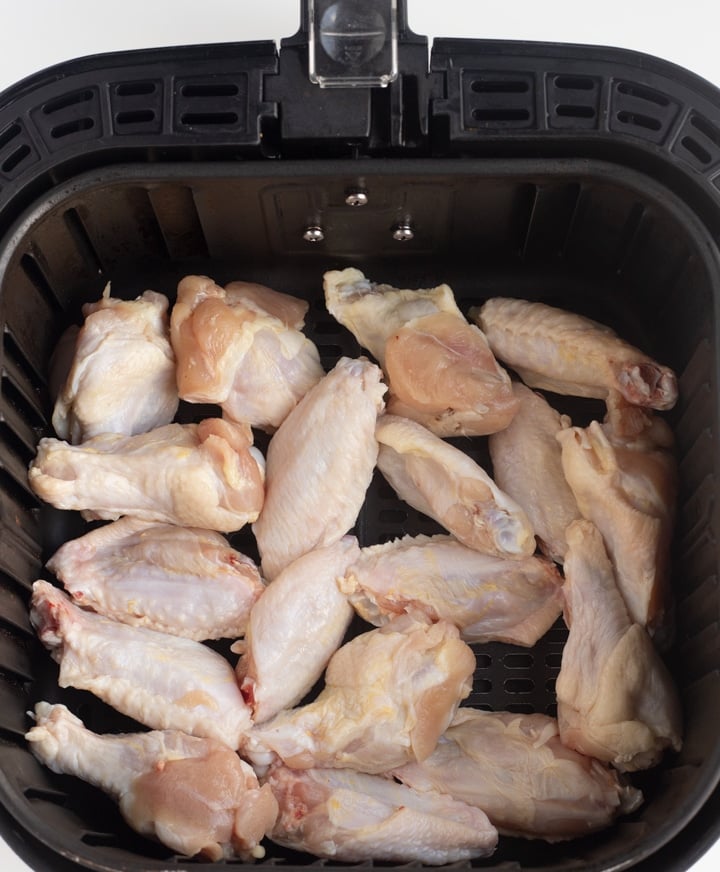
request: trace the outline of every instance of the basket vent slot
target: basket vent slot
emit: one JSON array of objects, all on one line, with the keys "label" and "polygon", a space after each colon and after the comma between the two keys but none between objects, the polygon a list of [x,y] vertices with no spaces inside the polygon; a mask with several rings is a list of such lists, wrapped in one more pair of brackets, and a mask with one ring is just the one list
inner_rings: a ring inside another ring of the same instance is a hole
[{"label": "basket vent slot", "polygon": [[37,155],[20,122],[13,122],[0,132],[0,175],[10,179],[19,174],[24,168],[29,158],[36,159]]},{"label": "basket vent slot", "polygon": [[704,170],[720,162],[720,130],[706,118],[696,113],[691,113],[685,121],[672,149],[675,154],[682,157],[697,169]]},{"label": "basket vent slot", "polygon": [[680,105],[667,95],[641,84],[624,80],[619,80],[613,83],[611,98],[612,107],[609,117],[609,126],[611,130],[625,134],[631,134],[658,143],[664,140],[677,116]]},{"label": "basket vent slot", "polygon": [[82,141],[99,137],[102,133],[102,123],[98,88],[93,87],[80,90],[49,100],[33,111],[32,117],[48,148],[52,151],[60,147],[59,140],[63,140],[62,147],[67,139]]},{"label": "basket vent slot", "polygon": [[111,111],[115,133],[125,135],[135,133],[160,133],[162,128],[162,111],[163,89],[161,80],[140,80],[113,83],[110,90]]},{"label": "basket vent slot", "polygon": [[528,128],[535,126],[535,78],[530,74],[502,74],[497,71],[465,70],[462,75],[463,109],[466,128],[499,129]]},{"label": "basket vent slot", "polygon": [[200,77],[177,80],[174,107],[175,128],[181,131],[198,133],[223,131],[234,132],[246,130],[248,125],[247,108],[248,85],[246,74],[232,78]]},{"label": "basket vent slot", "polygon": [[599,114],[599,107],[601,92],[601,80],[593,76],[581,75],[558,74],[550,76],[546,79],[546,89],[547,103],[550,110],[549,123],[552,128],[574,129],[578,128],[585,129],[596,127]]}]

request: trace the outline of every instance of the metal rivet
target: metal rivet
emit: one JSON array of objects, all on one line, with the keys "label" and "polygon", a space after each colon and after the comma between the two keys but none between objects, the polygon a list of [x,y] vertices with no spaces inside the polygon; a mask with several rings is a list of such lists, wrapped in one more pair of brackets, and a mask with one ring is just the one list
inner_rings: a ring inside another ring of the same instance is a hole
[{"label": "metal rivet", "polygon": [[309,225],[305,230],[303,234],[303,239],[308,242],[313,243],[323,242],[325,235],[323,229],[318,225]]},{"label": "metal rivet", "polygon": [[408,221],[404,221],[404,222],[397,224],[393,229],[392,235],[394,240],[402,242],[412,240],[414,237],[414,231],[411,225]]},{"label": "metal rivet", "polygon": [[362,189],[351,189],[346,192],[345,203],[349,206],[354,207],[365,206],[368,202],[368,195],[366,191]]}]

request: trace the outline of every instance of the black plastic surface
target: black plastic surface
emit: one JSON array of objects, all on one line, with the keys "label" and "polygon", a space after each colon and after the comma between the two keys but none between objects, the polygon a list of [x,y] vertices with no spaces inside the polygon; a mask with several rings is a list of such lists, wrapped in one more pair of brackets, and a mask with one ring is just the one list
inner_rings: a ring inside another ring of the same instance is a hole
[{"label": "black plastic surface", "polygon": [[[28,488],[25,471],[40,434],[48,431],[47,360],[60,331],[111,279],[114,293],[131,296],[150,286],[172,295],[177,278],[189,271],[204,271],[219,280],[253,279],[312,300],[308,329],[321,348],[325,365],[359,348],[322,308],[321,279],[324,269],[357,263],[371,278],[411,287],[450,282],[464,310],[496,293],[543,299],[607,322],[680,374],[681,401],[670,417],[677,433],[682,487],[674,563],[679,638],[668,659],[682,694],[687,719],[685,749],[658,770],[638,778],[648,800],[642,809],[599,836],[554,846],[508,839],[481,868],[565,870],[686,869],[720,831],[720,740],[716,727],[720,694],[717,473],[720,258],[720,100],[716,89],[676,66],[630,52],[589,47],[467,40],[436,40],[428,67],[426,39],[409,32],[400,2],[400,77],[386,89],[322,91],[307,80],[307,23],[277,51],[272,41],[125,53],[81,59],[41,73],[0,94],[0,578],[0,795],[4,836],[35,869],[151,870],[217,868],[177,858],[130,832],[110,802],[73,779],[55,777],[34,762],[25,747],[26,711],[40,697],[62,698],[96,730],[115,730],[132,726],[88,695],[56,690],[54,666],[34,638],[26,613],[29,587],[58,543],[83,529],[76,518],[40,507]],[[480,647],[472,705],[550,712],[564,631],[559,623],[535,650]],[[378,479],[356,529],[364,543],[435,527],[398,505]],[[312,859],[273,848],[263,865],[304,866]],[[410,218],[416,235],[407,243],[392,239],[394,224]],[[348,208],[345,195],[354,186],[368,191],[368,206]],[[319,221],[326,238],[316,246],[303,241],[304,228]],[[570,403],[566,408],[580,421],[598,412],[596,405]],[[487,459],[483,440],[465,446],[479,459]],[[233,544],[252,553],[252,539],[240,533]]]}]

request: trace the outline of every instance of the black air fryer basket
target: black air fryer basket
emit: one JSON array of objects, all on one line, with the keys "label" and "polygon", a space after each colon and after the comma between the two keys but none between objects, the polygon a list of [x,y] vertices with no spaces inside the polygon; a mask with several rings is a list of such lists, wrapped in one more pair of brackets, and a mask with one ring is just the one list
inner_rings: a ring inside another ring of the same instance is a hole
[{"label": "black air fryer basket", "polygon": [[[23,738],[36,700],[64,701],[96,732],[128,730],[135,726],[84,692],[58,690],[56,669],[27,620],[30,587],[59,543],[83,530],[76,516],[41,505],[28,488],[26,472],[39,438],[49,432],[48,360],[59,334],[111,280],[113,295],[133,297],[150,287],[173,297],[178,278],[188,273],[254,280],[311,300],[307,328],[329,368],[340,354],[359,355],[357,343],[324,310],[321,275],[328,269],[357,264],[370,278],[412,288],[449,282],[463,311],[492,295],[522,296],[556,304],[603,321],[679,374],[680,402],[668,416],[676,434],[682,486],[673,561],[678,635],[667,659],[681,693],[685,719],[684,750],[634,781],[645,793],[645,805],[600,834],[556,845],[505,838],[493,858],[467,865],[506,870],[685,870],[720,834],[720,710],[718,451],[718,385],[720,274],[720,92],[681,68],[630,52],[584,46],[449,39],[435,40],[428,67],[427,40],[407,30],[404,3],[399,3],[395,46],[389,3],[372,5],[374,38],[331,36],[320,0],[305,7],[300,31],[277,49],[272,41],[99,55],[52,68],[14,86],[0,97],[0,429],[0,793],[4,838],[36,870],[198,870],[218,867],[177,857],[128,830],[112,802],[74,778],[57,777],[34,761]],[[554,686],[566,631],[561,621],[531,650],[498,644],[476,646],[477,668],[471,706],[554,713]],[[398,502],[378,477],[355,529],[363,545],[437,528]],[[300,867],[314,859],[269,844],[263,866]],[[485,462],[483,440],[464,440],[463,447]],[[253,537],[242,532],[230,540],[252,556]]]}]

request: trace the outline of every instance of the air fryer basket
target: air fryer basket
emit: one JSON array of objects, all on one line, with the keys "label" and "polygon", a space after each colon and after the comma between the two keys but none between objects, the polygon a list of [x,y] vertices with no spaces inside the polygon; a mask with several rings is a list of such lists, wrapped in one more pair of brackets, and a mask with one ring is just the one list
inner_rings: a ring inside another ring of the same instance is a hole
[{"label": "air fryer basket", "polygon": [[[497,294],[543,300],[601,320],[679,373],[680,403],[668,416],[676,434],[682,484],[673,559],[678,641],[666,658],[680,689],[686,721],[684,750],[633,781],[646,793],[643,807],[600,834],[556,845],[507,838],[481,868],[566,870],[685,869],[720,832],[720,742],[716,725],[720,690],[718,558],[719,523],[715,499],[718,453],[718,302],[720,298],[720,99],[713,89],[674,67],[629,53],[568,46],[438,40],[426,70],[426,42],[408,31],[400,4],[400,76],[385,89],[321,90],[307,80],[307,24],[277,52],[271,43],[141,52],[86,59],[47,72],[6,92],[0,113],[0,218],[5,235],[0,252],[0,429],[0,793],[4,836],[36,869],[199,870],[217,867],[180,858],[130,832],[111,801],[75,779],[56,776],[35,762],[22,738],[30,723],[26,713],[40,699],[64,701],[97,732],[137,727],[84,692],[57,689],[57,669],[35,638],[26,614],[30,587],[59,543],[84,529],[76,516],[40,505],[27,486],[26,470],[40,436],[49,432],[48,358],[59,335],[110,280],[114,295],[133,297],[149,286],[173,297],[178,278],[190,272],[259,281],[309,300],[308,331],[328,368],[341,354],[360,354],[356,341],[324,311],[321,275],[326,269],[358,264],[370,278],[414,288],[449,282],[463,310]],[[554,689],[565,633],[561,620],[532,650],[497,644],[476,647],[477,666],[471,706],[554,713]],[[398,502],[377,475],[355,530],[363,545],[437,528]],[[313,859],[269,844],[263,865],[304,866]],[[580,424],[599,412],[594,403],[563,400],[563,406]],[[488,461],[484,439],[455,441],[484,463]],[[244,530],[230,538],[235,546],[254,556],[253,537]],[[361,188],[368,204],[349,206],[348,193]],[[304,238],[308,227],[320,227],[324,238],[315,244]],[[395,239],[398,225],[411,226],[412,239]],[[188,420],[196,411],[184,404],[180,414]]]}]

